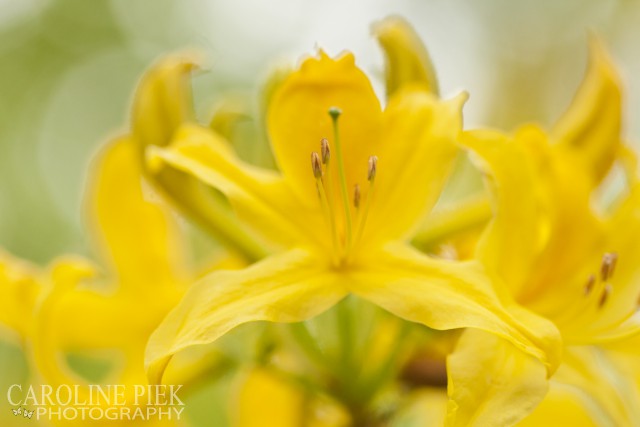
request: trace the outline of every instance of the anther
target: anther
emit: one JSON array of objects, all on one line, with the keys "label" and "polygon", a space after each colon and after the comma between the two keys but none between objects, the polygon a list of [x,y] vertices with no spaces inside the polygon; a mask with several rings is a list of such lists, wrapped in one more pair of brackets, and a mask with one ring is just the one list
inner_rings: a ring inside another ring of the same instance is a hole
[{"label": "anther", "polygon": [[601,268],[600,272],[602,281],[606,281],[610,279],[613,275],[618,258],[616,253],[605,253],[602,258]]},{"label": "anther", "polygon": [[321,151],[322,163],[326,166],[329,162],[331,155],[329,144],[328,140],[326,138],[322,138],[321,141]]},{"label": "anther", "polygon": [[377,165],[378,157],[374,155],[375,156],[370,156],[368,162],[368,173],[367,178],[370,182],[374,180],[376,175],[377,169]]},{"label": "anther", "polygon": [[602,308],[607,301],[609,297],[613,290],[611,284],[606,284],[603,290],[602,294],[598,303],[598,308]]},{"label": "anther", "polygon": [[311,155],[311,160],[312,170],[315,178],[317,178],[317,179],[322,177],[322,167],[320,162],[320,158],[317,152],[312,152]]},{"label": "anther", "polygon": [[354,196],[353,201],[355,208],[359,208],[360,206],[361,197],[361,193],[359,184],[355,184],[354,189]]},{"label": "anther", "polygon": [[587,282],[584,287],[584,295],[586,296],[590,294],[593,289],[594,285],[595,285],[596,279],[595,275],[591,274],[588,279]]}]

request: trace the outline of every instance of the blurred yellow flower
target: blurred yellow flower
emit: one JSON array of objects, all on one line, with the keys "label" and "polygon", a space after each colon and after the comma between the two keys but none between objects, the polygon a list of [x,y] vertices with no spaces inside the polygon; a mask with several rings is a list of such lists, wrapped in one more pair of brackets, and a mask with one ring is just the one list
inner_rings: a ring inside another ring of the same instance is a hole
[{"label": "blurred yellow flower", "polygon": [[[52,289],[41,304],[41,312],[46,307],[47,315],[38,315],[43,344],[62,342],[62,347],[93,348],[119,348],[126,352],[132,371],[127,373],[140,380],[138,362],[145,338],[183,293],[188,276],[186,268],[182,238],[175,218],[160,198],[143,185],[137,148],[132,139],[124,138],[112,143],[102,150],[92,167],[93,176],[88,185],[86,205],[93,236],[109,271],[107,283],[96,283],[92,289],[82,288],[71,282],[53,283]],[[45,360],[55,360],[48,351]],[[56,348],[47,347],[54,353]]]},{"label": "blurred yellow flower", "polygon": [[[70,368],[60,354],[94,351],[117,351],[117,361],[102,382],[108,384],[138,385],[147,383],[142,361],[147,338],[169,309],[176,304],[184,290],[188,276],[182,255],[184,251],[176,220],[160,198],[143,184],[138,146],[129,138],[120,138],[102,149],[93,164],[85,202],[93,237],[108,270],[107,277],[97,278],[97,268],[85,259],[69,256],[58,258],[44,271],[3,254],[1,287],[7,306],[18,307],[19,311],[3,311],[2,322],[20,333],[29,346],[36,370],[34,379],[53,388],[63,385],[79,385],[77,399],[82,402],[89,391],[89,382]],[[73,425],[87,425],[105,420],[78,419],[60,420],[56,424]],[[119,420],[121,424],[133,425],[140,424],[149,425],[148,420],[135,421]],[[158,422],[163,425],[175,424],[175,420]],[[132,386],[124,389],[131,394],[136,390]]]},{"label": "blurred yellow flower", "polygon": [[[519,308],[503,292],[496,293],[477,262],[460,263],[430,258],[413,249],[407,243],[419,222],[435,203],[458,151],[455,143],[461,129],[461,107],[466,95],[442,102],[422,85],[409,83],[393,91],[384,112],[366,76],[355,65],[354,57],[347,53],[334,60],[321,51],[318,56],[305,59],[297,70],[289,75],[274,94],[268,109],[268,132],[280,172],[261,169],[241,161],[219,135],[190,121],[174,130],[170,143],[161,140],[147,148],[150,159],[149,173],[171,170],[190,174],[225,194],[240,218],[275,249],[276,254],[237,272],[215,272],[196,282],[150,338],[146,361],[151,382],[162,382],[164,369],[175,353],[189,347],[212,342],[236,326],[250,321],[297,322],[317,316],[351,293],[406,319],[440,329],[471,327],[487,331],[506,339],[530,358],[538,376],[529,393],[545,393],[538,386],[557,365],[559,344],[557,331],[551,323]],[[160,78],[149,86],[158,89],[157,104],[146,105],[146,124],[153,119],[176,122],[176,118],[164,118],[155,111],[173,111],[172,102],[184,106],[185,100],[162,97],[162,88],[175,88],[183,84],[185,71],[169,77],[153,70],[149,73]]]},{"label": "blurred yellow flower", "polygon": [[[618,77],[604,49],[596,40],[592,40],[590,66],[582,86],[568,111],[548,136],[536,126],[524,126],[511,137],[492,131],[473,131],[465,139],[465,144],[474,151],[491,178],[490,187],[495,197],[495,217],[478,244],[477,255],[492,277],[496,287],[510,293],[519,304],[554,322],[561,332],[564,344],[563,364],[552,378],[549,396],[522,425],[574,425],[627,426],[640,424],[639,401],[626,388],[633,388],[629,380],[620,374],[598,345],[610,341],[621,340],[640,331],[637,309],[640,292],[640,245],[637,236],[640,231],[640,191],[634,157],[621,144],[621,95]],[[524,356],[502,340],[470,329],[463,335],[448,362],[451,372],[450,394],[469,404],[449,413],[453,425],[513,425],[536,407],[542,397],[513,393],[518,382],[530,387],[533,370]],[[601,183],[616,159],[620,159],[626,168],[627,188],[610,212],[600,213],[594,205],[601,191]],[[489,370],[503,380],[487,384],[484,378]],[[502,399],[514,409],[508,412],[493,406]]]},{"label": "blurred yellow flower", "polygon": [[232,405],[233,425],[237,427],[262,427],[267,419],[272,425],[280,427],[296,427],[302,425],[313,427],[346,427],[350,425],[349,418],[347,412],[335,402],[327,398],[323,399],[305,391],[304,386],[281,374],[261,368],[254,368],[240,378],[239,389],[236,394],[235,401]]},{"label": "blurred yellow flower", "polygon": [[26,261],[19,259],[4,251],[0,251],[0,324],[12,332],[18,335],[19,340],[23,342],[31,336],[33,314],[37,299],[41,291],[41,284],[38,277],[40,273],[38,267]]}]

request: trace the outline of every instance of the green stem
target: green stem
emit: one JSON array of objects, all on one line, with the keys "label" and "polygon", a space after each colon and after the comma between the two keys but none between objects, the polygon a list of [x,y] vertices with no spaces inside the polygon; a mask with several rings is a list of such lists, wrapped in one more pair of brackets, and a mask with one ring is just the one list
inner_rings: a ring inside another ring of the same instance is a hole
[{"label": "green stem", "polygon": [[308,327],[302,322],[294,323],[289,325],[292,335],[300,347],[313,362],[325,370],[329,364],[324,353],[317,344],[316,340],[309,331]]}]

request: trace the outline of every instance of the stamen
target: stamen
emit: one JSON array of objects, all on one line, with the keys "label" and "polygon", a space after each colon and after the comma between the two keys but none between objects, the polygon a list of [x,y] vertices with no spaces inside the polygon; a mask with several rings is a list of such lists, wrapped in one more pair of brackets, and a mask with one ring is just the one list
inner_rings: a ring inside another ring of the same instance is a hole
[{"label": "stamen", "polygon": [[599,300],[598,304],[598,308],[602,308],[607,301],[610,295],[613,291],[613,288],[611,284],[607,283],[604,288]]},{"label": "stamen", "polygon": [[613,275],[617,262],[617,258],[618,258],[616,253],[605,253],[602,258],[602,260],[600,272],[602,281],[606,281],[610,279]]},{"label": "stamen", "polygon": [[321,149],[322,163],[326,166],[329,162],[331,155],[329,144],[328,140],[326,138],[322,138],[321,141]]},{"label": "stamen", "polygon": [[353,200],[354,206],[357,210],[360,206],[361,195],[360,188],[359,184],[355,184],[354,189],[354,196]]},{"label": "stamen", "polygon": [[325,186],[322,179],[323,173],[320,162],[320,158],[317,152],[312,152],[311,157],[312,170],[316,181],[316,185],[320,201],[322,211],[325,218],[329,225],[332,238],[332,243],[335,251],[338,249],[337,232],[334,215],[325,190]]},{"label": "stamen", "polygon": [[[585,334],[585,325],[592,323],[592,317],[598,313],[610,299],[614,290],[613,284],[609,282],[614,272],[618,257],[616,253],[605,253],[602,258],[599,274],[590,274],[583,288],[584,298],[575,299],[565,306],[554,321],[566,333],[580,335]],[[638,302],[640,305],[640,297]]]},{"label": "stamen", "polygon": [[315,178],[322,178],[323,174],[319,156],[317,152],[312,152],[311,154],[311,158],[312,170]]},{"label": "stamen", "polygon": [[347,188],[346,175],[344,165],[343,154],[341,146],[340,137],[338,130],[338,119],[341,114],[341,110],[336,107],[331,107],[328,114],[332,117],[334,135],[334,139],[336,147],[336,155],[338,166],[341,193],[343,206],[345,210],[346,236],[345,247],[350,249],[352,240],[352,222],[350,208],[349,197]]},{"label": "stamen", "polygon": [[364,207],[362,210],[358,209],[357,222],[357,227],[355,241],[358,242],[362,236],[370,208],[373,195],[373,186],[375,179],[377,168],[377,156],[369,156],[368,165],[368,173],[367,178],[369,182],[369,187],[367,192],[365,196]]},{"label": "stamen", "polygon": [[377,165],[378,157],[374,155],[369,157],[368,164],[368,175],[367,179],[371,182],[374,181],[377,171]]},{"label": "stamen", "polygon": [[329,166],[330,168],[330,150],[329,143],[327,138],[322,138],[320,142],[321,154],[325,172],[323,179],[326,193],[328,201],[329,210],[333,215],[334,209],[332,190],[333,186]]},{"label": "stamen", "polygon": [[594,274],[591,274],[588,279],[586,285],[585,283],[584,291],[584,295],[586,296],[590,294],[593,289],[596,282],[596,278]]}]

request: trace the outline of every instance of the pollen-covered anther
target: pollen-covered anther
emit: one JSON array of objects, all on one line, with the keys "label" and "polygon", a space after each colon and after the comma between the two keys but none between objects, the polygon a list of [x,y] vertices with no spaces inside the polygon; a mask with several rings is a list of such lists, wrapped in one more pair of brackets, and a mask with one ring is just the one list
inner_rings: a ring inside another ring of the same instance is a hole
[{"label": "pollen-covered anther", "polygon": [[613,291],[613,287],[609,284],[607,283],[604,288],[598,302],[598,308],[602,308],[609,298],[611,294]]},{"label": "pollen-covered anther", "polygon": [[601,266],[600,270],[601,280],[606,281],[610,279],[613,275],[617,262],[618,257],[616,253],[605,253],[602,258]]},{"label": "pollen-covered anther", "polygon": [[361,197],[361,192],[359,184],[355,184],[354,189],[353,203],[355,208],[359,208],[360,207]]},{"label": "pollen-covered anther", "polygon": [[594,274],[591,274],[588,279],[584,287],[584,295],[587,296],[590,294],[593,289],[596,282],[596,278]]},{"label": "pollen-covered anther", "polygon": [[321,178],[323,174],[322,170],[322,166],[320,160],[320,158],[317,152],[312,152],[311,155],[311,160],[312,170],[315,178]]},{"label": "pollen-covered anther", "polygon": [[374,180],[376,176],[377,171],[377,167],[378,157],[374,155],[369,157],[368,164],[368,173],[367,178],[370,182]]},{"label": "pollen-covered anther", "polygon": [[322,138],[320,143],[321,147],[321,152],[322,162],[325,166],[326,165],[328,164],[331,156],[331,152],[328,140],[327,138]]}]

